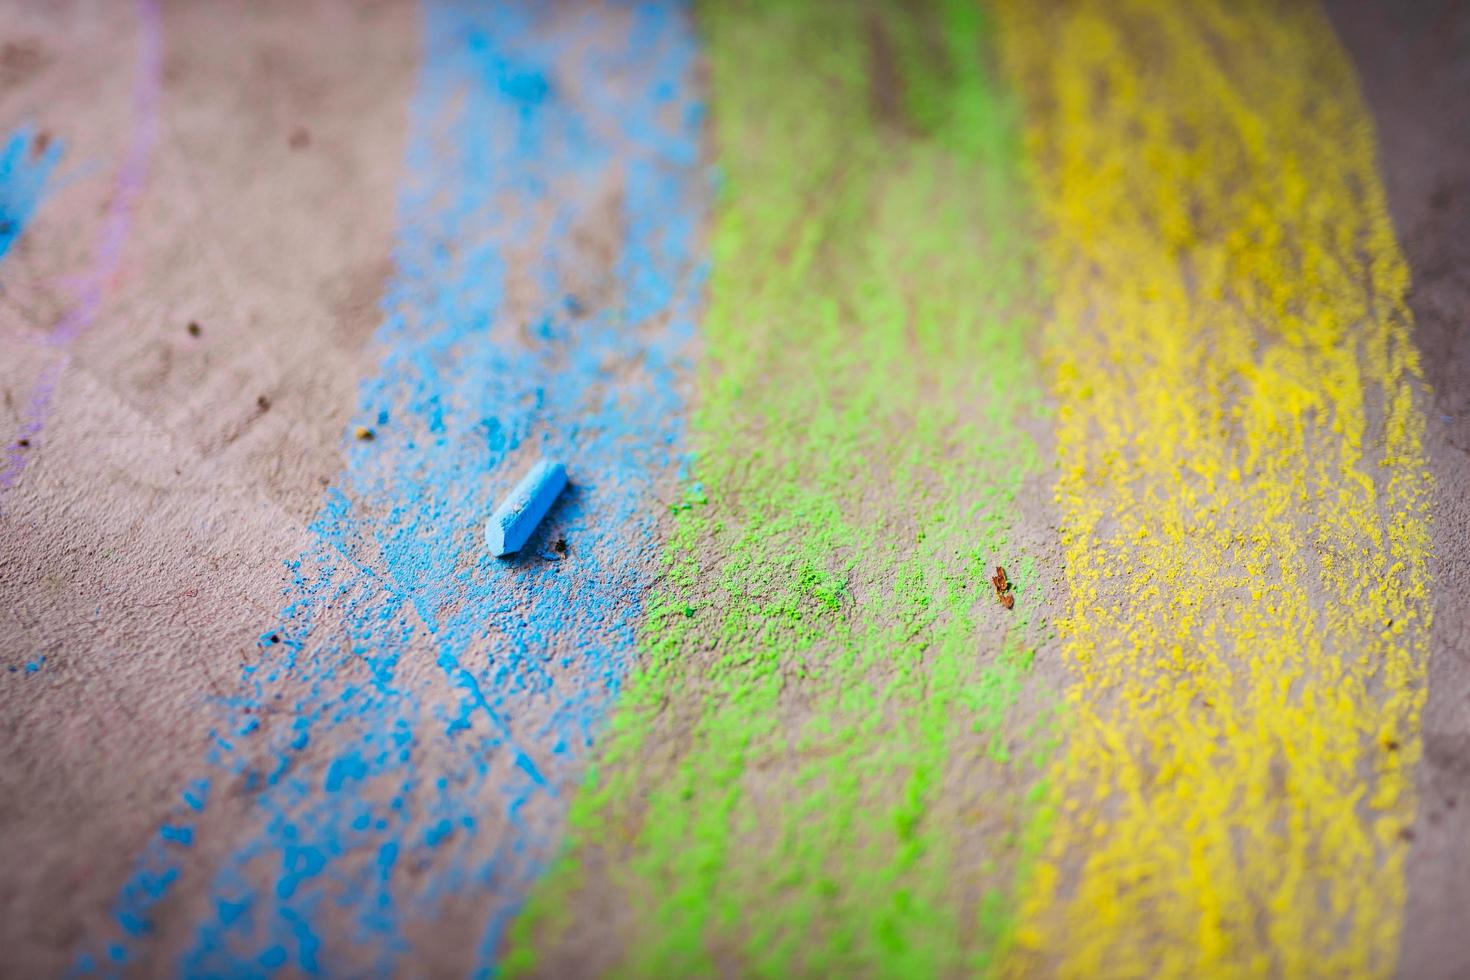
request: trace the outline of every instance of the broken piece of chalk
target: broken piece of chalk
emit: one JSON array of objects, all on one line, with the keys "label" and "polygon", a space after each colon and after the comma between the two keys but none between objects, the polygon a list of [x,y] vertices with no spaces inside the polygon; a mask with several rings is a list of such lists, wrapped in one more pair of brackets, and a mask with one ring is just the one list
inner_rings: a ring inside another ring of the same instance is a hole
[{"label": "broken piece of chalk", "polygon": [[491,553],[497,557],[514,553],[524,545],[567,483],[566,471],[562,463],[543,459],[537,462],[498,507],[486,523],[485,538]]}]

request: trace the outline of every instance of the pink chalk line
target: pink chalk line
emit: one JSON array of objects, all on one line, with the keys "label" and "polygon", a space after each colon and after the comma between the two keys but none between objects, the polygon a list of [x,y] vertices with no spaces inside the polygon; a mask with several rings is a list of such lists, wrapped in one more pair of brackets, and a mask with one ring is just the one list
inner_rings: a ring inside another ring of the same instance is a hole
[{"label": "pink chalk line", "polygon": [[0,471],[0,491],[10,490],[20,478],[32,451],[19,443],[32,440],[41,432],[62,374],[70,359],[66,348],[92,324],[116,278],[136,204],[143,187],[157,134],[162,73],[162,20],[158,0],[137,0],[136,6],[139,23],[140,64],[133,91],[134,124],[133,139],[119,172],[90,270],[81,279],[76,303],[46,337],[46,345],[61,351],[39,374],[15,441],[8,448],[4,469]]}]

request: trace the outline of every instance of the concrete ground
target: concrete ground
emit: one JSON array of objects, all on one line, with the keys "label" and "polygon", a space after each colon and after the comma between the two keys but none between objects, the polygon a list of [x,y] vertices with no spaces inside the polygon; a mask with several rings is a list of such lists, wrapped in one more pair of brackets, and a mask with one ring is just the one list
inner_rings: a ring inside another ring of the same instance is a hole
[{"label": "concrete ground", "polygon": [[[360,380],[375,370],[381,293],[390,274],[401,165],[420,51],[419,18],[408,0],[164,3],[153,28],[124,3],[4,3],[0,19],[0,132],[31,122],[62,148],[53,191],[0,266],[0,439],[15,458],[13,486],[0,491],[0,949],[0,977],[62,973],[90,939],[116,932],[113,903],[211,745],[211,731],[280,602],[284,559],[307,550],[310,522],[337,471]],[[1375,116],[1393,217],[1414,275],[1413,306],[1431,394],[1427,446],[1436,479],[1433,655],[1400,973],[1408,977],[1470,977],[1470,666],[1470,69],[1470,6],[1452,1],[1334,0],[1328,5]],[[462,972],[480,932],[473,906],[452,903],[417,935],[427,972]],[[159,973],[189,944],[204,885],[188,882],[159,908],[157,934],[134,968]],[[212,813],[199,861],[228,852],[249,791],[238,785]]]}]

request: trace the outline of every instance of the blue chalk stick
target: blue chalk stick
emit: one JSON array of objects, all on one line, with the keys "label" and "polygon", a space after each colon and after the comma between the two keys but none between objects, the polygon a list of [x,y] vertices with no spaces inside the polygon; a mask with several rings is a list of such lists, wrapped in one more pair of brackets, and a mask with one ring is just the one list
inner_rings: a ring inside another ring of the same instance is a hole
[{"label": "blue chalk stick", "polygon": [[523,546],[567,483],[566,470],[560,462],[540,460],[501,503],[486,523],[485,534],[486,542],[492,554],[498,557],[516,552]]}]

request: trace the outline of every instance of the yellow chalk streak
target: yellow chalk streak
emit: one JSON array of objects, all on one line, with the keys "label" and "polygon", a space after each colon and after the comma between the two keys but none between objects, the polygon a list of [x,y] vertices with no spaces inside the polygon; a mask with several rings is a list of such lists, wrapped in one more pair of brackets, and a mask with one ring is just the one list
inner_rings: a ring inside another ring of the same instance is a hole
[{"label": "yellow chalk streak", "polygon": [[1054,775],[1054,837],[1024,899],[1011,972],[1081,976],[1380,975],[1392,970],[1396,955],[1428,639],[1427,476],[1414,390],[1420,375],[1404,299],[1408,276],[1389,223],[1374,160],[1373,135],[1350,68],[1321,12],[1301,2],[1000,2],[1000,59],[1027,102],[1030,150],[1058,300],[1045,345],[1058,401],[1058,485],[1071,608],[1063,627],[1076,723]]}]

